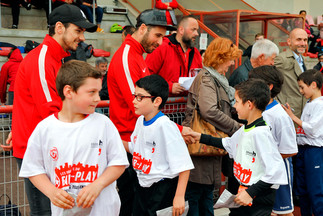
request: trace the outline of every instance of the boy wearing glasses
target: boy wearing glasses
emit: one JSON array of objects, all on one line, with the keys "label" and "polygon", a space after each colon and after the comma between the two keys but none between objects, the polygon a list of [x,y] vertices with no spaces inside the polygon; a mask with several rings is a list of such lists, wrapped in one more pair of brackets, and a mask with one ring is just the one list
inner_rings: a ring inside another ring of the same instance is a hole
[{"label": "boy wearing glasses", "polygon": [[135,91],[133,95],[133,102],[136,115],[141,115],[137,120],[134,131],[131,136],[131,142],[123,141],[127,151],[133,154],[132,164],[137,174],[139,184],[135,194],[135,199],[133,211],[133,216],[150,215],[156,215],[156,211],[173,205],[173,215],[180,215],[184,213],[185,202],[184,198],[190,171],[194,167],[189,154],[185,143],[175,123],[172,121],[160,111],[165,104],[168,97],[168,84],[160,75],[152,75],[139,79],[136,83]]}]

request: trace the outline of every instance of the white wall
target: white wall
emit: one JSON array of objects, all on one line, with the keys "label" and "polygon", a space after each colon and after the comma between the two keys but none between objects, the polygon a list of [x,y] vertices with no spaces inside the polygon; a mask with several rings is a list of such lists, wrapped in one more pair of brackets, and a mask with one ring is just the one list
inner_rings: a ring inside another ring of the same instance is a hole
[{"label": "white wall", "polygon": [[269,0],[246,0],[244,1],[256,8],[257,10],[262,11],[270,12],[287,13],[298,14],[300,10],[306,10],[308,14],[312,15],[313,18],[323,14],[323,1],[321,0]]}]

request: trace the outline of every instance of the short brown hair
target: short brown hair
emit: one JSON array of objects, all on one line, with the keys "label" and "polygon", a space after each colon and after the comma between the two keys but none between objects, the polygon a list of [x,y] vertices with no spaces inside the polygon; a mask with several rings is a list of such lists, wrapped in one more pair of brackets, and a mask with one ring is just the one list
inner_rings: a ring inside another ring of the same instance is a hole
[{"label": "short brown hair", "polygon": [[236,59],[242,55],[242,50],[239,49],[230,39],[218,37],[211,42],[205,52],[205,54],[203,62],[204,66],[215,68],[220,65],[228,61]]},{"label": "short brown hair", "polygon": [[84,83],[86,78],[90,77],[93,78],[98,79],[102,78],[102,75],[100,71],[99,71],[94,67],[87,63],[83,61],[75,60],[70,60],[62,65],[57,75],[56,80],[56,87],[58,94],[63,101],[65,98],[63,91],[64,87],[67,85],[71,86],[74,92],[75,91],[76,92],[80,86]]},{"label": "short brown hair", "polygon": [[[56,31],[55,33],[55,28],[56,24],[49,26],[48,32],[49,30],[49,36],[51,36],[51,38],[54,34],[55,36]],[[67,29],[70,25],[70,23],[63,23],[64,27]]]}]

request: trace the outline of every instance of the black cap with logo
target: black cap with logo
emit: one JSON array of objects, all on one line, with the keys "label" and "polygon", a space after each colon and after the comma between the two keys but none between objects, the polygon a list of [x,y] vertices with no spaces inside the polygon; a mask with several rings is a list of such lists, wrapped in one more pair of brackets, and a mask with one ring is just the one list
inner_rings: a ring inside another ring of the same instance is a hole
[{"label": "black cap with logo", "polygon": [[171,31],[176,30],[176,27],[167,24],[166,15],[166,11],[164,10],[153,9],[149,9],[144,11],[137,17],[137,23],[136,27],[138,27],[142,24],[154,26],[161,26],[166,27],[166,29]]},{"label": "black cap with logo", "polygon": [[86,29],[86,31],[91,32],[95,32],[97,29],[97,25],[94,24],[87,21],[85,14],[81,11],[81,9],[76,6],[68,4],[63,4],[52,11],[49,16],[49,25],[54,25],[57,23],[55,22],[70,23],[74,24],[77,26]]}]

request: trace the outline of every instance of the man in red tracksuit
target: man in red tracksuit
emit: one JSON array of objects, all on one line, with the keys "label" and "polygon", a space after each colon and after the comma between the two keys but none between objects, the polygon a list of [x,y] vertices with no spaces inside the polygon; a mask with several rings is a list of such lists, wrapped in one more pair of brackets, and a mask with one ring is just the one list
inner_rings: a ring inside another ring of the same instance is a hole
[{"label": "man in red tracksuit", "polygon": [[193,17],[189,16],[185,16],[179,21],[177,32],[164,39],[163,44],[159,47],[151,54],[147,55],[146,60],[147,65],[149,69],[152,74],[157,74],[161,76],[168,82],[169,86],[169,91],[171,95],[176,95],[184,93],[185,89],[178,83],[179,77],[188,77],[190,69],[198,68],[202,68],[202,59],[200,54],[198,50],[194,46],[195,41],[198,35],[198,30],[199,28],[197,20]]},{"label": "man in red tracksuit", "polygon": [[[110,118],[117,128],[122,139],[126,141],[130,141],[130,137],[133,131],[138,117],[135,113],[132,94],[134,93],[135,86],[134,83],[141,78],[150,74],[143,57],[144,52],[150,53],[154,51],[158,46],[162,44],[162,39],[166,32],[166,29],[174,30],[175,29],[167,24],[165,11],[161,11],[156,9],[150,9],[142,12],[137,18],[136,30],[132,35],[128,35],[121,46],[114,55],[109,66],[108,73],[108,90],[110,98]],[[117,181],[121,203],[120,215],[131,215],[133,199],[133,184],[137,177],[133,170],[128,168],[122,176]]]},{"label": "man in red tracksuit", "polygon": [[[16,77],[14,90],[15,94],[12,124],[12,137],[10,133],[6,142],[10,146],[1,146],[6,150],[10,150],[13,146],[13,155],[16,159],[20,168],[23,159],[29,137],[38,123],[51,114],[60,110],[61,106],[61,100],[57,93],[55,81],[57,73],[62,63],[63,58],[69,56],[68,50],[76,50],[78,43],[85,40],[84,35],[84,31],[95,32],[98,26],[86,21],[86,18],[78,7],[69,4],[65,4],[53,10],[49,17],[49,34],[44,39],[43,43],[29,53],[21,63]],[[25,185],[31,213],[30,216],[39,215],[51,215],[50,204],[49,199],[33,186],[29,179],[25,179]],[[35,160],[39,157],[36,154]]]}]

